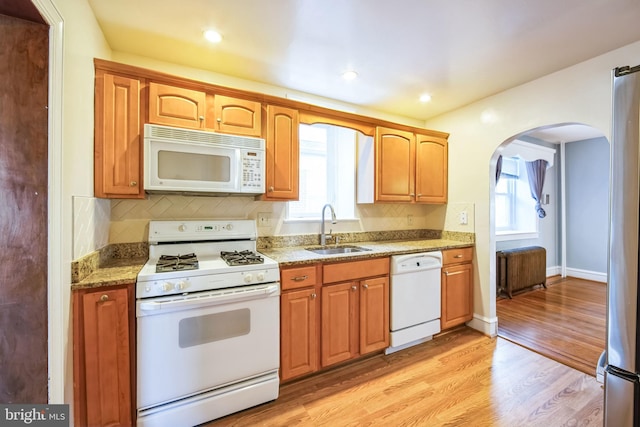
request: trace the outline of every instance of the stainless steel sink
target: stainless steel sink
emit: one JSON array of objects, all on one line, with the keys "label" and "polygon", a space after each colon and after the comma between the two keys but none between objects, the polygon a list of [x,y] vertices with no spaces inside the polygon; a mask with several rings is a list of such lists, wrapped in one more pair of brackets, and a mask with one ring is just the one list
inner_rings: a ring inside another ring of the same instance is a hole
[{"label": "stainless steel sink", "polygon": [[306,250],[313,252],[317,254],[327,255],[336,254],[342,254],[362,252],[371,250],[365,248],[354,246],[342,246],[338,247],[334,247],[312,248],[306,248]]}]

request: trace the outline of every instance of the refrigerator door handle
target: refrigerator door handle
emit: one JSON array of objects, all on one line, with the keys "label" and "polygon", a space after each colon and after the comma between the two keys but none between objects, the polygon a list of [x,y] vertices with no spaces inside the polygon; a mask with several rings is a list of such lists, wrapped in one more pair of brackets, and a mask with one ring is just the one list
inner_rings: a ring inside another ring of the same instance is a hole
[{"label": "refrigerator door handle", "polygon": [[609,365],[605,369],[605,395],[604,399],[605,403],[604,427],[631,427],[639,425],[637,417],[640,406],[640,378],[637,374],[631,373]]}]

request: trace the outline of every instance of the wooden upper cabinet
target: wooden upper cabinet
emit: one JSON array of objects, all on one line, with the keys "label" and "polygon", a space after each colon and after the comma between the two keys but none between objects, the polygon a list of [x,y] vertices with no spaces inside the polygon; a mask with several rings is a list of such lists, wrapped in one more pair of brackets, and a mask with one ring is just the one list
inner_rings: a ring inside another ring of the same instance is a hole
[{"label": "wooden upper cabinet", "polygon": [[448,192],[448,146],[447,139],[418,134],[416,136],[416,201],[427,203],[446,203]]},{"label": "wooden upper cabinet", "polygon": [[414,202],[415,190],[415,135],[410,132],[381,127],[376,129],[375,148],[376,153],[375,160],[375,201],[382,202]]},{"label": "wooden upper cabinet", "polygon": [[95,86],[94,135],[94,197],[105,198],[144,198],[142,181],[142,134],[140,93],[144,84],[144,80],[128,76],[109,73],[96,68]]},{"label": "wooden upper cabinet", "polygon": [[216,131],[227,133],[258,137],[262,137],[262,110],[260,102],[219,95],[215,95],[213,98],[214,103],[213,107],[214,117],[214,122],[212,127],[207,119],[207,127],[212,128]]},{"label": "wooden upper cabinet", "polygon": [[266,200],[282,201],[289,200],[299,200],[299,118],[297,110],[285,107],[271,105],[267,106],[266,143],[266,193],[259,199]]},{"label": "wooden upper cabinet", "polygon": [[149,85],[149,123],[196,129],[203,129],[205,125],[206,94],[204,92],[151,82]]}]

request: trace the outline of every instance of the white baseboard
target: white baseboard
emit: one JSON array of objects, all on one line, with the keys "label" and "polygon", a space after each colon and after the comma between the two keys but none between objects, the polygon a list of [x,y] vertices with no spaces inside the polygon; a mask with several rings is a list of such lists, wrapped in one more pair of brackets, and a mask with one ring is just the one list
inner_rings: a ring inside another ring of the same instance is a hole
[{"label": "white baseboard", "polygon": [[567,268],[566,271],[567,276],[588,280],[606,283],[607,281],[607,273],[596,272],[592,271],[571,268]]},{"label": "white baseboard", "polygon": [[497,337],[498,325],[498,321],[497,317],[492,318],[488,318],[481,316],[477,314],[474,314],[473,319],[465,324],[466,325],[488,336],[493,337]]},{"label": "white baseboard", "polygon": [[[566,268],[566,275],[572,277],[588,280],[606,283],[607,281],[607,273],[603,273],[599,272],[584,270],[572,268]],[[553,266],[551,267],[547,267],[547,277],[550,277],[562,274],[562,268],[559,266]]]}]

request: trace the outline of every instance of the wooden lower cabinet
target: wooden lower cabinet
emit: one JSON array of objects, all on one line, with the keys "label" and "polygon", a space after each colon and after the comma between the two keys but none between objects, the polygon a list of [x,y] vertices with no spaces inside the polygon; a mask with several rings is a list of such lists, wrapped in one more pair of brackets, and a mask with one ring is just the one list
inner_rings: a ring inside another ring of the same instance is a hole
[{"label": "wooden lower cabinet", "polygon": [[319,313],[319,304],[320,300],[314,287],[295,291],[283,292],[281,296],[281,367],[280,374],[283,381],[292,378],[318,371],[319,343],[318,339]]},{"label": "wooden lower cabinet", "polygon": [[473,267],[472,260],[473,248],[465,248],[443,251],[443,265],[441,279],[441,328],[442,330],[463,324],[469,321],[473,318]]},{"label": "wooden lower cabinet", "polygon": [[74,365],[74,411],[75,424],[81,426],[130,426],[134,424],[135,414],[135,373],[133,356],[135,344],[133,329],[135,322],[133,306],[133,284],[122,287],[73,291]]},{"label": "wooden lower cabinet", "polygon": [[384,349],[389,346],[389,258],[379,258],[370,260],[281,268],[281,356],[280,375],[282,381],[313,373],[325,367],[353,359],[365,354]]}]

